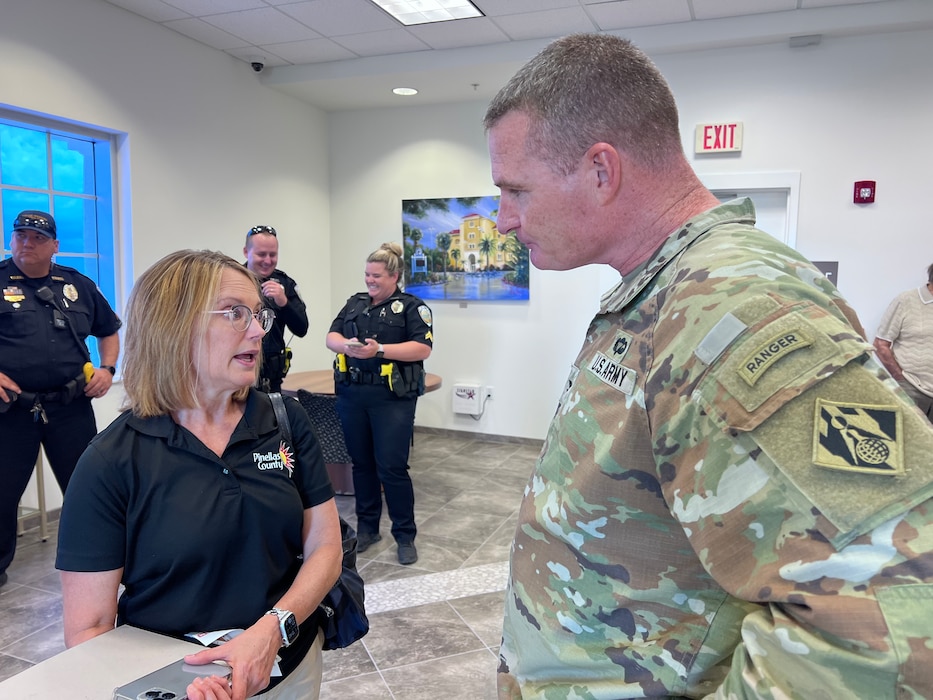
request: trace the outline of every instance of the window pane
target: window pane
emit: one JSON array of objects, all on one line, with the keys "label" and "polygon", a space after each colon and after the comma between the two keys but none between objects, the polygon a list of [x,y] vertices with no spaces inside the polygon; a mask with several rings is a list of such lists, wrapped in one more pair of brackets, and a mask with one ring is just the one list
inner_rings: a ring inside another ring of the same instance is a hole
[{"label": "window pane", "polygon": [[[57,226],[57,233],[60,244],[60,253],[96,253],[97,247],[96,206],[93,200],[61,195],[54,197],[54,216]],[[97,279],[95,274],[91,279]]]},{"label": "window pane", "polygon": [[2,183],[35,188],[48,189],[48,164],[45,132],[0,123],[0,174]]},{"label": "window pane", "polygon": [[[28,116],[10,113],[0,105],[0,211],[2,215],[4,255],[8,254],[13,220],[21,210],[34,209],[50,212],[56,218],[59,250],[55,259],[58,264],[74,268],[94,281],[115,310],[117,276],[116,245],[114,238],[111,139],[106,133],[79,129],[72,133],[66,124],[42,118],[33,123]],[[96,340],[89,338],[88,344],[96,365],[98,361]],[[49,182],[49,168],[54,186]]]},{"label": "window pane", "polygon": [[89,141],[52,134],[51,138],[53,189],[60,191],[84,194],[94,194],[94,171],[93,144]]},{"label": "window pane", "polygon": [[26,192],[14,190],[2,190],[2,199],[3,223],[4,239],[4,249],[9,251],[12,238],[13,221],[22,210],[33,209],[49,212],[49,197],[45,194]]}]

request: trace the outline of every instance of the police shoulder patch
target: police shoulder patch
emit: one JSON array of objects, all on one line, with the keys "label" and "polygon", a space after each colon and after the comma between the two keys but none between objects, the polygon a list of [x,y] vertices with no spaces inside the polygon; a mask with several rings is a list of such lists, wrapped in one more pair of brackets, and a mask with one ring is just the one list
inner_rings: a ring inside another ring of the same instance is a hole
[{"label": "police shoulder patch", "polygon": [[418,308],[418,312],[420,316],[425,323],[430,326],[432,325],[432,315],[431,310],[427,306],[422,304]]},{"label": "police shoulder patch", "polygon": [[826,468],[861,473],[895,476],[904,475],[902,414],[899,405],[881,406],[858,404],[840,403],[818,398],[815,405],[815,413],[813,443],[813,463]]}]

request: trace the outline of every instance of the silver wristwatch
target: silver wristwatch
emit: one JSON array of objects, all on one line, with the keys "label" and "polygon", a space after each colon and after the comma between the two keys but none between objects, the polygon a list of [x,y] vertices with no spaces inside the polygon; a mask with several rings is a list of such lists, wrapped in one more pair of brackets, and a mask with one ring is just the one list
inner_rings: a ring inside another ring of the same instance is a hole
[{"label": "silver wristwatch", "polygon": [[282,647],[288,647],[299,637],[299,626],[295,616],[291,611],[274,608],[265,613],[277,616],[282,637]]}]

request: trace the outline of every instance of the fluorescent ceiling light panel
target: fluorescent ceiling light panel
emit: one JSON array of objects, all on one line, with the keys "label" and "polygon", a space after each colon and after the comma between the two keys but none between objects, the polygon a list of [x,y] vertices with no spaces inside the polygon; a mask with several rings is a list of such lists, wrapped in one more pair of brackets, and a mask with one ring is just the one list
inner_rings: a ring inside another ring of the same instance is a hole
[{"label": "fluorescent ceiling light panel", "polygon": [[484,16],[481,11],[468,0],[371,0],[376,4],[406,26]]}]

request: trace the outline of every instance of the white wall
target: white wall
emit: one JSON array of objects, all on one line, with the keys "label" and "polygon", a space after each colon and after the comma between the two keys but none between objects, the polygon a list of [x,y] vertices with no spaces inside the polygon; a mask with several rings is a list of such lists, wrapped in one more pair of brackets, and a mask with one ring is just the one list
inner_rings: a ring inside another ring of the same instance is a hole
[{"label": "white wall", "polygon": [[[296,369],[312,369],[330,362],[322,338],[330,319],[330,231],[326,117],[321,111],[260,84],[249,65],[100,0],[4,0],[0,9],[0,103],[127,133],[129,177],[123,191],[131,195],[125,221],[133,239],[129,281],[167,252],[182,248],[216,248],[240,259],[247,229],[258,222],[274,225],[280,234],[283,269],[297,279],[312,316],[309,337],[296,343]],[[116,417],[122,390],[116,385],[109,398],[95,402],[100,428]],[[50,508],[61,502],[53,479],[47,478]]]},{"label": "white wall", "polygon": [[[933,32],[923,31],[835,39],[827,38],[818,46],[790,50],[784,43],[743,50],[722,50],[657,57],[678,99],[686,147],[693,151],[693,125],[703,122],[736,120],[745,122],[745,146],[741,156],[695,158],[695,167],[699,172],[800,171],[801,187],[796,247],[811,260],[839,260],[839,288],[858,312],[868,334],[872,337],[887,304],[899,292],[926,282],[926,268],[933,260],[933,236],[925,230],[925,200],[932,188],[933,131],[930,127],[933,114]],[[852,203],[853,183],[858,180],[877,180],[877,199],[871,206]]]},{"label": "white wall", "polygon": [[[826,40],[818,46],[791,50],[786,44],[655,56],[679,101],[685,147],[692,154],[694,125],[701,122],[744,121],[745,143],[742,154],[692,159],[700,173],[799,171],[802,177],[796,247],[813,260],[839,260],[839,287],[857,310],[870,337],[889,301],[899,291],[925,282],[925,267],[933,261],[933,237],[923,227],[925,199],[931,188],[933,92],[933,32],[925,31]],[[532,272],[530,303],[522,304],[432,302],[436,327],[435,350],[425,366],[445,379],[443,388],[419,401],[418,425],[542,439],[600,293],[619,278],[605,266],[566,273]],[[333,316],[348,296],[362,288],[363,259],[384,240],[401,240],[401,199],[494,194],[481,122],[485,103],[433,107],[344,112],[330,115],[333,242]],[[495,385],[496,393],[481,421],[451,414],[451,386],[458,381]],[[851,203],[854,180],[877,179],[877,203],[867,206]]]},{"label": "white wall", "polygon": [[[425,364],[428,370],[443,377],[443,388],[420,399],[416,421],[418,425],[523,437],[542,437],[581,337],[598,304],[600,289],[593,268],[558,274],[531,269],[531,303],[452,302],[430,301],[435,321],[435,350]],[[401,240],[401,199],[485,195],[499,192],[492,184],[482,123],[484,104],[470,103],[462,105],[347,112],[332,115],[330,122],[333,236],[336,254],[333,260],[333,317],[349,296],[363,289],[364,259],[384,241]],[[452,387],[457,381],[495,386],[495,399],[487,403],[481,420],[451,413]]]},{"label": "white wall", "polygon": [[[283,268],[298,280],[311,312],[310,336],[296,343],[296,370],[329,367],[323,336],[346,297],[361,289],[364,257],[384,241],[400,239],[402,199],[494,194],[481,122],[485,103],[325,114],[261,84],[246,64],[99,0],[4,0],[0,12],[0,103],[129,133],[126,221],[133,240],[131,279],[166,252],[183,247],[216,248],[238,257],[246,227],[260,222],[275,225],[281,235]],[[920,217],[931,182],[933,93],[928,67],[933,64],[933,31],[824,40],[820,46],[791,50],[786,44],[656,56],[680,103],[685,144],[691,147],[696,122],[738,120],[745,122],[745,149],[740,156],[709,158],[695,164],[700,172],[800,171],[801,186],[797,247],[812,259],[840,261],[840,283],[871,335],[888,301],[900,290],[920,283],[933,254]],[[443,376],[444,387],[419,401],[418,425],[541,439],[600,294],[618,278],[609,268],[587,268],[567,273],[532,271],[530,303],[522,304],[434,302],[437,342],[427,368]],[[495,385],[496,397],[480,421],[451,414],[451,387],[457,380]],[[852,182],[862,179],[878,180],[878,201],[867,208],[851,204]],[[97,405],[101,428],[116,415],[121,390]]]}]

